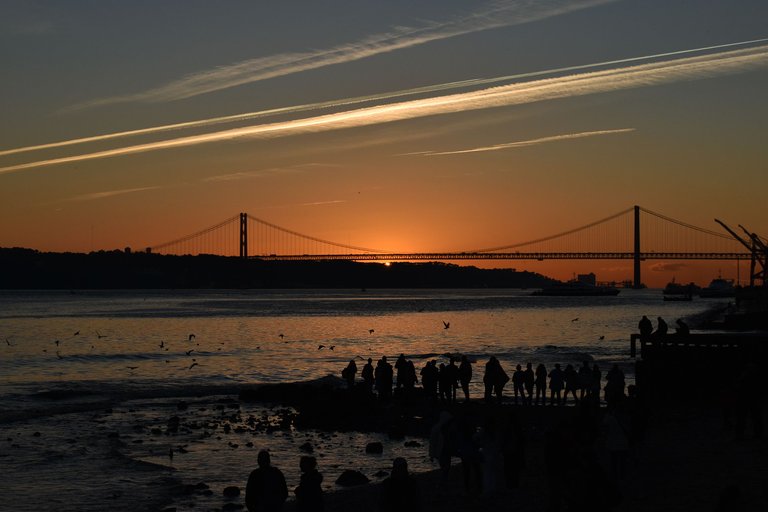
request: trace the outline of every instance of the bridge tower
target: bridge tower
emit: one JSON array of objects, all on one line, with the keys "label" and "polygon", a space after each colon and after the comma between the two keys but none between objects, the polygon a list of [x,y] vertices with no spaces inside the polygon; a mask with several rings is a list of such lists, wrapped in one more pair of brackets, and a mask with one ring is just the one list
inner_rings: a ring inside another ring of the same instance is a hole
[{"label": "bridge tower", "polygon": [[247,228],[247,213],[240,213],[239,216],[240,223],[239,250],[239,254],[240,258],[247,259],[248,257],[248,251]]},{"label": "bridge tower", "polygon": [[634,265],[633,288],[638,289],[642,288],[641,276],[640,239],[640,207],[636,205],[634,207]]}]

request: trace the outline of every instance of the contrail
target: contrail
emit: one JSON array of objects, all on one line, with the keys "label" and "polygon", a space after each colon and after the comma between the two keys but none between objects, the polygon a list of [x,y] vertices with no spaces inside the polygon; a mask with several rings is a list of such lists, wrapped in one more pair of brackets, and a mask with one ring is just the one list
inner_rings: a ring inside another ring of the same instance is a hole
[{"label": "contrail", "polygon": [[518,83],[488,88],[476,91],[412,100],[287,121],[255,125],[102,151],[27,163],[0,168],[0,174],[37,167],[82,161],[248,137],[262,139],[365,126],[429,116],[531,103],[555,99],[580,96],[724,75],[764,67],[768,62],[768,45],[665,61]]},{"label": "contrail", "polygon": [[150,190],[155,190],[162,187],[156,186],[148,186],[150,187],[145,187],[98,192],[72,197],[65,200],[70,201],[83,201],[106,198],[114,196]]},{"label": "contrail", "polygon": [[658,58],[683,55],[759,43],[768,42],[768,38],[760,39],[667,52],[587,64],[562,67],[490,78],[470,79],[401,90],[378,94],[359,96],[350,98],[282,107],[206,119],[112,133],[5,150],[0,150],[0,156],[94,142],[98,142],[127,137],[209,126],[220,124],[256,119],[281,114],[290,114],[345,106],[417,95],[506,82],[523,78],[552,75],[565,72],[578,71],[613,65],[650,60]]},{"label": "contrail", "polygon": [[626,128],[620,129],[592,131],[569,134],[564,134],[533,139],[529,140],[506,143],[483,147],[462,150],[446,151],[427,151],[401,154],[397,156],[433,156],[452,155],[500,150],[521,147],[526,147],[551,142],[604,135],[630,132],[635,131],[635,128]]},{"label": "contrail", "polygon": [[105,98],[83,103],[69,108],[76,109],[137,101],[150,102],[173,101],[273,78],[338,64],[351,62],[377,55],[484,30],[527,23],[611,2],[617,0],[518,0],[514,1],[495,1],[483,9],[444,22],[430,22],[418,27],[398,27],[388,32],[372,35],[362,40],[326,49],[309,52],[284,53],[266,57],[251,59],[192,74],[161,86],[139,93]]}]

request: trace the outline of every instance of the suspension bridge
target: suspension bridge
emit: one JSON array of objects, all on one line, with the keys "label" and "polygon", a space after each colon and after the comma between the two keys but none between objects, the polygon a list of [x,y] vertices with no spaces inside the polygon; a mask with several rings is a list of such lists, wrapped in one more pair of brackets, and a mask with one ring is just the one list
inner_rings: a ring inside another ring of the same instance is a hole
[{"label": "suspension bridge", "polygon": [[294,231],[244,213],[240,213],[199,231],[161,244],[147,247],[147,252],[166,254],[187,255],[211,254],[268,260],[304,260],[401,261],[499,260],[634,260],[634,286],[641,284],[640,263],[645,260],[753,260],[756,254],[733,236],[689,224],[639,206],[634,206],[617,213],[582,226],[537,239],[492,247],[446,252],[400,253],[333,242]]}]

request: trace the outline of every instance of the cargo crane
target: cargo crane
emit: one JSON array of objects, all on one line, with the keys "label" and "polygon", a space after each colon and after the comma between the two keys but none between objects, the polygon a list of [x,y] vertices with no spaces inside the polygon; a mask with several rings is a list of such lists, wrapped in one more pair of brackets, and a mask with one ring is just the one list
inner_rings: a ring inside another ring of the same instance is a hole
[{"label": "cargo crane", "polygon": [[[755,233],[750,232],[740,224],[739,226],[746,235],[746,239],[738,234],[723,222],[717,219],[715,219],[729,234],[747,248],[751,254],[750,277],[750,287],[754,286],[756,280],[761,280],[763,287],[768,286],[768,281],[766,281],[766,268],[768,265],[768,245],[764,239]],[[756,271],[758,264],[759,268]]]}]

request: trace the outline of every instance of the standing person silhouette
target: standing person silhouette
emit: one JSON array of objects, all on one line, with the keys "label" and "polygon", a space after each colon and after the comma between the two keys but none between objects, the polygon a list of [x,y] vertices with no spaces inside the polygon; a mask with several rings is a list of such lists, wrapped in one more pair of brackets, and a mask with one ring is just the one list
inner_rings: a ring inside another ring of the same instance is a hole
[{"label": "standing person silhouette", "polygon": [[461,355],[461,361],[458,372],[459,376],[459,380],[465,397],[465,401],[469,402],[469,384],[472,378],[472,368],[471,364],[466,355]]},{"label": "standing person silhouette", "polygon": [[277,468],[272,466],[269,451],[261,450],[257,455],[258,468],[252,471],[249,476],[246,488],[245,499],[246,505],[249,512],[280,512],[288,495],[287,485],[283,473]]},{"label": "standing person silhouette", "polygon": [[550,406],[555,404],[560,405],[562,402],[561,392],[564,386],[564,374],[559,363],[557,363],[554,368],[549,374],[550,381],[549,385],[550,391]]},{"label": "standing person silhouette", "polygon": [[535,374],[532,368],[532,363],[528,362],[524,371],[524,384],[526,392],[526,400],[528,405],[532,405],[532,400],[535,382]]},{"label": "standing person silhouette", "polygon": [[641,336],[646,336],[650,335],[653,331],[653,327],[651,322],[645,314],[639,322],[638,326]]},{"label": "standing person silhouette", "polygon": [[302,456],[300,459],[300,468],[302,473],[300,479],[300,483],[294,491],[296,498],[296,510],[299,512],[322,512],[324,508],[323,492],[321,487],[323,476],[318,472],[316,458],[311,456]]},{"label": "standing person silhouette", "polygon": [[541,404],[545,406],[546,399],[547,377],[547,372],[546,368],[544,364],[539,364],[536,369],[535,374],[535,404],[538,405],[541,398]]},{"label": "standing person silhouette", "polygon": [[348,389],[353,389],[355,381],[355,377],[357,372],[357,367],[353,358],[348,364],[342,371],[342,376],[347,382]]},{"label": "standing person silhouette", "polygon": [[580,385],[579,382],[578,374],[571,364],[568,364],[564,370],[565,390],[563,400],[563,404],[567,403],[569,392],[573,395],[574,402],[578,403],[579,399],[576,392],[579,388]]},{"label": "standing person silhouette", "polygon": [[525,375],[521,365],[517,363],[515,371],[512,376],[513,388],[514,402],[516,406],[518,399],[519,394],[521,398],[524,406],[526,403],[525,380]]},{"label": "standing person silhouette", "polygon": [[374,369],[372,363],[372,359],[368,357],[367,363],[363,367],[361,373],[361,377],[363,380],[366,389],[369,394],[373,392],[374,380]]}]

